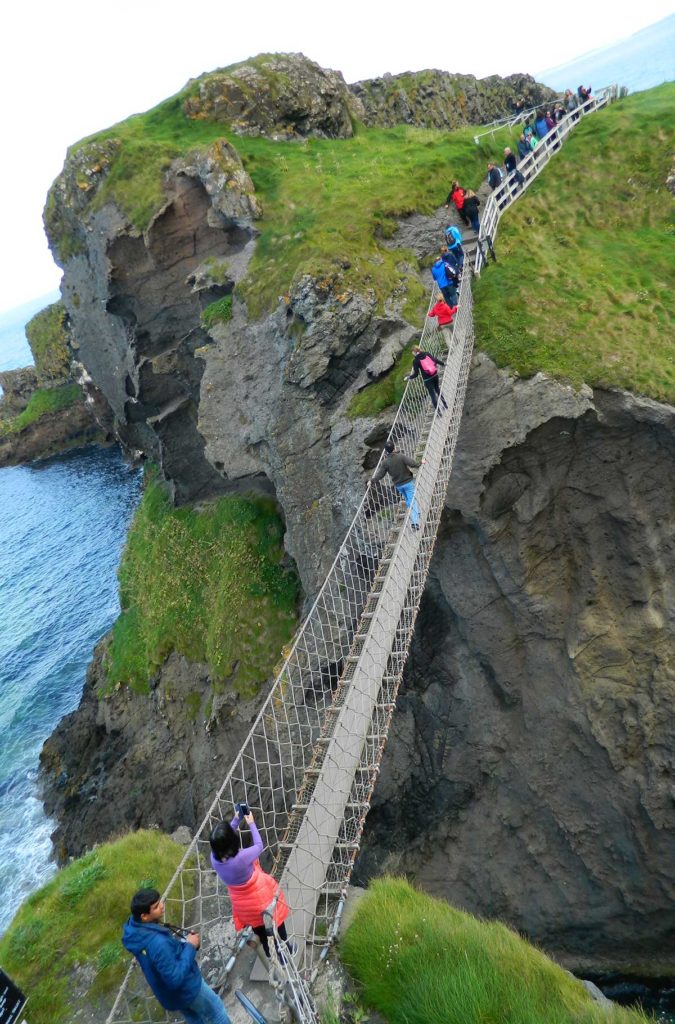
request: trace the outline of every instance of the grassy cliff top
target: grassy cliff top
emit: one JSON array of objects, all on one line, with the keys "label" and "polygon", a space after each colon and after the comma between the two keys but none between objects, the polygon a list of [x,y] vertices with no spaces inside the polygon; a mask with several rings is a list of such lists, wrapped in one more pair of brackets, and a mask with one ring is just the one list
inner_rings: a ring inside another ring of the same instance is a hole
[{"label": "grassy cliff top", "polygon": [[[383,1015],[389,1024],[429,1024],[436,1021],[451,1024],[597,1024],[609,1020],[605,1009],[594,1002],[581,984],[540,951],[498,922],[482,921],[417,891],[402,879],[384,878],[373,883],[359,905],[339,947],[340,956],[357,982],[363,1003]],[[610,1019],[617,1024],[646,1024],[648,1017],[616,1006]]]},{"label": "grassy cliff top", "polygon": [[[381,240],[395,229],[394,217],[415,211],[430,212],[443,202],[454,176],[476,187],[483,176],[486,161],[499,155],[505,139],[487,139],[479,148],[473,141],[473,128],[451,132],[402,126],[389,129],[370,129],[357,124],[352,138],[327,139],[315,138],[285,142],[235,135],[220,121],[185,116],[184,104],[198,89],[198,79],[175,96],[153,108],[79,142],[70,149],[66,163],[72,165],[86,210],[93,211],[113,200],[137,230],[144,231],[165,200],[163,178],[173,160],[224,137],[235,147],[252,179],[264,213],[257,225],[261,232],[247,278],[237,290],[247,301],[251,317],[269,310],[303,272],[316,276],[339,269],[345,288],[373,289],[381,304],[396,291],[408,300],[408,314],[417,313],[423,296],[410,252],[391,252]],[[53,187],[44,215],[51,239],[66,259],[74,243],[60,219]]]},{"label": "grassy cliff top", "polygon": [[[275,504],[269,499],[224,497],[199,509],[172,508],[164,487],[151,479],[133,519],[119,569],[121,612],[113,628],[107,666],[110,687],[122,682],[141,692],[147,692],[149,681],[172,650],[196,662],[206,663],[215,688],[227,687],[248,697],[269,677],[296,625],[297,577],[283,563],[283,528]],[[195,712],[199,705],[199,695],[195,693]]]},{"label": "grassy cliff top", "polygon": [[23,904],[0,942],[0,963],[28,997],[31,1024],[67,1024],[84,1001],[95,1003],[99,998],[109,996],[120,984],[128,963],[128,957],[121,944],[122,927],[129,915],[130,901],[134,891],[145,885],[163,891],[185,850],[158,830],[142,830],[102,845],[60,870],[49,883],[32,894]]},{"label": "grassy cliff top", "polygon": [[625,388],[660,400],[675,401],[675,312],[672,289],[675,278],[675,202],[665,183],[672,170],[675,129],[672,112],[675,101],[675,83],[633,95],[588,118],[575,129],[561,152],[502,220],[497,241],[499,263],[488,268],[475,287],[477,345],[502,366],[509,366],[527,377],[540,369],[573,382]]}]

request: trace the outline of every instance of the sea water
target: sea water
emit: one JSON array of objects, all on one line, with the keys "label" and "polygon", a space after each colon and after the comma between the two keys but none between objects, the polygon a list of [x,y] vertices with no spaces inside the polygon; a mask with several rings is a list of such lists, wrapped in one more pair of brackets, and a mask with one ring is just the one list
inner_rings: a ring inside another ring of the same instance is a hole
[{"label": "sea water", "polygon": [[[40,748],[62,717],[78,705],[94,643],[110,628],[118,612],[117,568],[128,525],[140,494],[140,474],[126,464],[118,448],[88,448],[28,466],[0,469],[0,871],[3,899],[0,905],[0,933],[5,930],[20,902],[52,874],[50,834],[55,824],[45,817],[36,785]],[[0,318],[0,368],[7,369],[32,362],[23,327],[25,321],[54,298],[49,296]]]}]

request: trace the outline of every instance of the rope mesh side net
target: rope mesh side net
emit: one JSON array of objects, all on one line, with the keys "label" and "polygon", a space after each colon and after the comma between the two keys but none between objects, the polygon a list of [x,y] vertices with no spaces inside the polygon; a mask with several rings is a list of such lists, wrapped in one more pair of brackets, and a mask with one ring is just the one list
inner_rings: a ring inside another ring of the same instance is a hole
[{"label": "rope mesh side net", "polygon": [[[367,490],[315,603],[298,632],[263,707],[166,891],[166,918],[174,924],[201,932],[200,966],[209,984],[217,985],[232,966],[248,935],[235,935],[228,892],[211,867],[209,837],[214,824],[231,819],[234,804],[245,799],[254,814],[266,847],[261,863],[279,883],[291,910],[286,926],[299,947],[293,956],[271,944],[271,978],[298,1021],[318,1020],[308,990],[336,932],[376,780],[445,501],[459,427],[473,349],[471,274],[464,273],[453,327],[439,329],[435,318],[427,318],[420,346],[445,362],[437,411],[420,378],[408,384],[389,436],[403,453],[420,462],[412,506],[408,509],[387,479]],[[183,1020],[179,1013],[163,1013],[136,966],[132,962],[107,1023],[124,1024]],[[275,931],[273,917],[275,898],[265,917]],[[494,229],[502,209],[490,196],[495,213]]]}]

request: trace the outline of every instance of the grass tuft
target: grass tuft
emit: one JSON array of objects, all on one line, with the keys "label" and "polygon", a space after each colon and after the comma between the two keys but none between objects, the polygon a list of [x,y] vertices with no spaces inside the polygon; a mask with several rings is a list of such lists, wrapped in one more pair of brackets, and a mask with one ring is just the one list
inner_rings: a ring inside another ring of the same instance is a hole
[{"label": "grass tuft", "polygon": [[228,295],[223,298],[215,301],[205,308],[201,315],[201,323],[205,330],[210,331],[214,325],[227,322],[232,318],[232,296]]},{"label": "grass tuft", "polygon": [[[426,1024],[437,1021],[451,1024],[601,1024],[608,1020],[605,1010],[593,1001],[582,985],[540,951],[498,922],[481,921],[415,889],[402,879],[384,878],[371,884],[340,944],[340,957],[359,984],[362,1001],[384,1016],[389,1024]],[[646,1015],[616,1007],[611,1019],[617,1024],[648,1024]]]}]

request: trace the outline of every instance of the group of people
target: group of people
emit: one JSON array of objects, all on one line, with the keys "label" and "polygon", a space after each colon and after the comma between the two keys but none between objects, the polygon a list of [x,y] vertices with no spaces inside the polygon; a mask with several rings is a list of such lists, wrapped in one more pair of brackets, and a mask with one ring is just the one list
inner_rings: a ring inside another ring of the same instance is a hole
[{"label": "group of people", "polygon": [[[131,902],[131,914],[124,927],[122,945],[135,956],[154,995],[164,1009],[181,1013],[187,1024],[232,1024],[219,995],[204,981],[196,961],[201,939],[196,932],[177,927],[162,921],[166,906],[155,888],[142,888],[135,893]],[[231,900],[234,924],[237,931],[249,925],[258,938],[266,955],[270,957],[269,936],[262,913],[270,905],[278,891],[274,915],[276,931],[292,957],[298,946],[288,937],[284,923],[289,913],[286,901],[275,879],[261,869],[259,859],[265,846],[247,804],[239,804],[231,821],[218,823],[211,832],[211,866],[226,886]],[[242,821],[249,826],[252,842],[250,846],[243,846],[240,833]],[[278,949],[282,961],[285,954]]]}]

